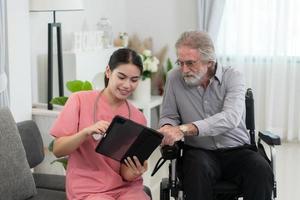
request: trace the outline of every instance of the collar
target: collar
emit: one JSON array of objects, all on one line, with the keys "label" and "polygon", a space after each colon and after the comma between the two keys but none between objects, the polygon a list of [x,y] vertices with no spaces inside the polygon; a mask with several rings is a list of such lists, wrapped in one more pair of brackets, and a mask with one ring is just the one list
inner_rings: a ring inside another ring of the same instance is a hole
[{"label": "collar", "polygon": [[214,77],[211,78],[214,78],[219,81],[219,84],[221,84],[222,80],[222,74],[223,76],[222,71],[222,67],[217,64],[219,63],[216,63],[215,66],[215,73]]}]

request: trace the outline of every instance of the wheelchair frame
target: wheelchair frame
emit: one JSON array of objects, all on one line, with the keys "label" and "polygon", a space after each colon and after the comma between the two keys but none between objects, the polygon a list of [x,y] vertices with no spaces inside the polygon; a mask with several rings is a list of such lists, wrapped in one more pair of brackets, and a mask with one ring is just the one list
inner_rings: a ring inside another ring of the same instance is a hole
[{"label": "wheelchair frame", "polygon": [[[276,199],[277,195],[276,170],[276,152],[275,145],[281,145],[280,137],[268,131],[259,131],[258,136],[258,141],[256,145],[255,140],[255,132],[254,109],[254,103],[253,94],[251,88],[247,88],[245,103],[246,107],[246,126],[249,131],[251,144],[256,146],[260,154],[269,162],[273,172],[274,176],[274,181],[273,188],[272,199]],[[162,156],[157,163],[152,173],[152,177],[156,173],[161,166],[168,160],[170,161],[169,166],[169,178],[163,178],[160,184],[160,200],[169,200],[170,196],[177,200],[185,200],[182,184],[178,176],[177,171],[177,166],[178,158],[182,157],[183,149],[183,142],[181,141],[172,146],[164,146],[161,150]],[[236,195],[235,199],[237,200],[240,197],[242,197],[242,193],[238,191],[236,187],[227,192]],[[268,157],[261,142],[262,141],[270,147],[270,158],[268,158]],[[214,194],[220,194],[216,189],[214,186]]]}]

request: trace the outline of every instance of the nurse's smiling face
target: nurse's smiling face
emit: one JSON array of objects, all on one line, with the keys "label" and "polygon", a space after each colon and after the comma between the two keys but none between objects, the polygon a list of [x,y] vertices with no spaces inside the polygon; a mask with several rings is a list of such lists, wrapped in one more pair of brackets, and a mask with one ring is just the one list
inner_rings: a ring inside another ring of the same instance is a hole
[{"label": "nurse's smiling face", "polygon": [[129,63],[127,64],[121,64],[118,66],[112,71],[107,66],[106,72],[106,76],[109,80],[107,88],[117,99],[124,100],[129,97],[136,88],[138,85],[139,80],[141,75],[141,71],[140,70],[136,65]]}]

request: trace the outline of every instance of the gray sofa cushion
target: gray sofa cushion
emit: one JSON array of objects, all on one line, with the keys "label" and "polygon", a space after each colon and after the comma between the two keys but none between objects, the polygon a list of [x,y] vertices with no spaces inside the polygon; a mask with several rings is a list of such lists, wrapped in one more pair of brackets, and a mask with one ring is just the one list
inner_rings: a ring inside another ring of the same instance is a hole
[{"label": "gray sofa cushion", "polygon": [[18,130],[26,153],[27,160],[29,164],[30,168],[34,168],[44,160],[44,147],[41,135],[39,130],[36,124],[33,120],[26,120],[28,121],[24,121],[17,123]]},{"label": "gray sofa cushion", "polygon": [[38,190],[37,188],[38,194],[33,197],[32,197],[27,200],[66,200],[66,196],[65,192],[59,191],[50,190],[42,188],[38,188]]},{"label": "gray sofa cushion", "polygon": [[11,200],[21,200],[26,199],[36,194],[36,189],[33,177],[26,159],[26,156],[16,124],[11,113],[8,108],[2,108],[0,111],[0,175],[0,199]]},{"label": "gray sofa cushion", "polygon": [[65,176],[61,175],[49,174],[33,173],[33,175],[35,182],[37,188],[52,189],[50,190],[63,191],[64,193],[65,189]]}]

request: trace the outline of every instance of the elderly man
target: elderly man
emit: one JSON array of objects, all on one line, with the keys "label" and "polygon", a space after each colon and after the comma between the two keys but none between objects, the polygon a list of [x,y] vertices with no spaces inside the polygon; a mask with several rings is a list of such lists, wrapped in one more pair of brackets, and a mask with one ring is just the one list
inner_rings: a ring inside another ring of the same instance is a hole
[{"label": "elderly man", "polygon": [[160,127],[159,131],[165,135],[163,142],[164,145],[171,145],[175,142],[184,138],[183,169],[183,186],[187,200],[213,200],[213,194],[212,186],[217,180],[222,179],[230,181],[239,185],[243,191],[244,195],[244,200],[267,200],[271,199],[273,179],[273,174],[271,168],[264,158],[251,148],[250,141],[250,137],[246,129],[244,117],[245,117],[245,84],[242,74],[233,68],[220,66],[216,61],[214,46],[211,39],[207,33],[195,31],[183,32],[176,44],[177,55],[178,59],[176,63],[179,66],[171,71],[168,76],[160,119]]}]

